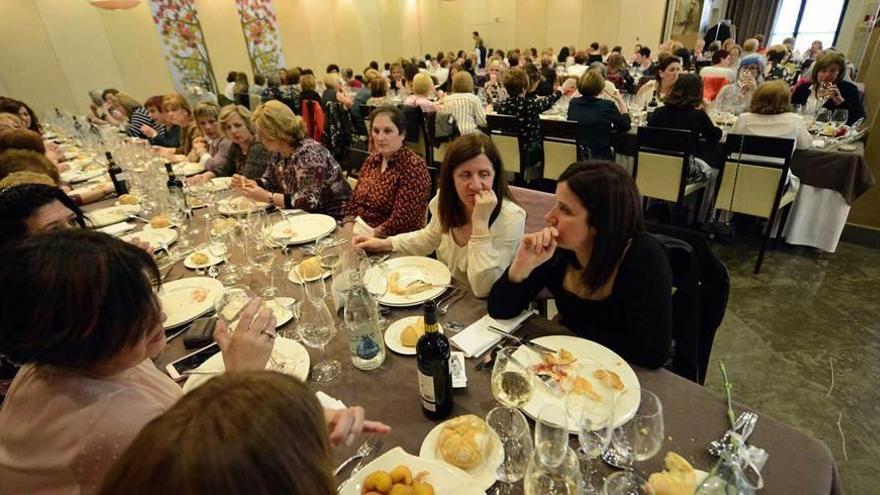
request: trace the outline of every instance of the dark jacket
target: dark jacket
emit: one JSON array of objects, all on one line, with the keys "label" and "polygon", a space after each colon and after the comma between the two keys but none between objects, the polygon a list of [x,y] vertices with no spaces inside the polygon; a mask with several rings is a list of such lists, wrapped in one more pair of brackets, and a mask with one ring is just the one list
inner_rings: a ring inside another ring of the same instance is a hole
[{"label": "dark jacket", "polygon": [[613,159],[610,142],[611,131],[624,132],[629,130],[631,126],[630,116],[626,114],[621,114],[614,103],[610,101],[590,96],[584,96],[571,100],[568,110],[567,119],[578,122],[578,144],[589,149],[591,153],[591,157],[595,159]]},{"label": "dark jacket", "polygon": [[[846,124],[850,125],[860,118],[865,117],[865,111],[858,88],[854,84],[841,79],[836,82],[839,91],[841,96],[844,100],[840,105],[836,105],[833,101],[829,100],[825,103],[824,108],[831,109],[846,109],[849,111]],[[813,84],[802,84],[796,88],[792,96],[792,105],[805,105],[813,88]]]},{"label": "dark jacket", "polygon": [[688,107],[667,105],[658,108],[650,114],[647,122],[649,126],[675,129],[690,130],[696,143],[696,154],[712,166],[717,168],[716,159],[712,152],[718,149],[717,145],[722,135],[722,130],[714,124],[705,111]]}]

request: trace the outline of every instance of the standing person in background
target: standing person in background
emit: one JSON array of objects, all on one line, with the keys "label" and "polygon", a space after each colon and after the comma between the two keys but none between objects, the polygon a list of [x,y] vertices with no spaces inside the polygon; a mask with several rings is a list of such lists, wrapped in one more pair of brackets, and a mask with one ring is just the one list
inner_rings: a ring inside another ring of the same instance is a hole
[{"label": "standing person in background", "polygon": [[233,101],[237,104],[245,106],[250,106],[249,93],[249,85],[247,75],[243,72],[237,72],[236,79],[233,89],[234,96]]},{"label": "standing person in background", "polygon": [[261,74],[255,74],[254,77],[254,83],[249,90],[250,94],[260,96],[266,88],[266,78]]},{"label": "standing person in background", "polygon": [[230,71],[227,76],[226,80],[226,84],[224,88],[222,96],[226,98],[229,102],[221,102],[221,105],[234,101],[234,89],[237,77],[237,71]]}]

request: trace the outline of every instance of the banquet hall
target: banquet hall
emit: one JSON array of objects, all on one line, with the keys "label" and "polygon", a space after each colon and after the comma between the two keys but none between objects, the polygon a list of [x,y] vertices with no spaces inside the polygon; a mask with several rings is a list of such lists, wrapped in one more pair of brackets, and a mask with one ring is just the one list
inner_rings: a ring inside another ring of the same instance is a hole
[{"label": "banquet hall", "polygon": [[874,493],[880,393],[875,385],[880,338],[880,3],[860,0],[2,0],[0,10],[0,213],[0,291],[0,494],[534,494],[669,495]]}]

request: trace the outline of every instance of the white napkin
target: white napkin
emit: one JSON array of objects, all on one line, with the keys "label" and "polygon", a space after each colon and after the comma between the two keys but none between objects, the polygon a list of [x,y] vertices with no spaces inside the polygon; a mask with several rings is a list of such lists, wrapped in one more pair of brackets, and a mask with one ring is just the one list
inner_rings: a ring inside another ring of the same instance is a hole
[{"label": "white napkin", "polygon": [[502,337],[487,329],[489,325],[508,332],[530,317],[536,311],[532,310],[527,310],[515,318],[504,320],[497,320],[491,317],[487,314],[454,336],[450,338],[451,342],[458,348],[465,353],[465,357],[472,358],[485,352],[500,341]]},{"label": "white napkin", "polygon": [[374,229],[367,224],[360,216],[356,216],[354,224],[352,234],[357,235],[374,236]]},{"label": "white napkin", "polygon": [[135,224],[128,222],[123,222],[111,225],[98,229],[101,232],[116,236],[125,232],[127,232],[136,228]]},{"label": "white napkin", "polygon": [[280,212],[285,215],[291,215],[296,214],[303,213],[303,209],[281,209]]},{"label": "white napkin", "polygon": [[346,409],[347,407],[343,402],[328,395],[321,391],[317,391],[316,396],[323,407],[336,410],[341,409]]}]

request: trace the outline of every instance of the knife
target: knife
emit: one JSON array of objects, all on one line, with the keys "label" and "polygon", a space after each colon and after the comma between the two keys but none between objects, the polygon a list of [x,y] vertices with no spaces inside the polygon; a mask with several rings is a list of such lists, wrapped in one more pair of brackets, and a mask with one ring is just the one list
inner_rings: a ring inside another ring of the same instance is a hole
[{"label": "knife", "polygon": [[522,345],[538,353],[557,353],[557,350],[552,349],[542,345],[529,341],[527,341],[519,337],[513,335],[498,328],[491,326],[486,327],[492,332],[514,341],[520,345]]}]

